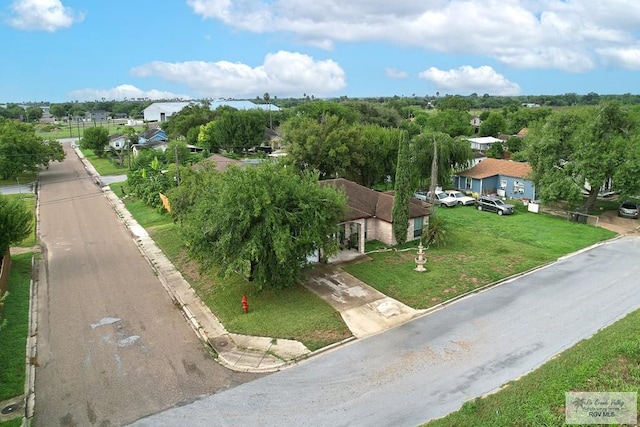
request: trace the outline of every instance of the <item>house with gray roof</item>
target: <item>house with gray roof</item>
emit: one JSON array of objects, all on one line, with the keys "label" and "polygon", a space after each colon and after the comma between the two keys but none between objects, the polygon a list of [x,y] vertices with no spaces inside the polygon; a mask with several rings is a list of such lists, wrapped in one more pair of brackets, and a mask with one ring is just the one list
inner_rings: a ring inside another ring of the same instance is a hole
[{"label": "house with gray roof", "polygon": [[[339,236],[341,245],[356,250],[360,253],[364,253],[364,245],[366,241],[377,240],[388,245],[393,245],[397,244],[393,231],[392,224],[393,220],[392,213],[394,202],[394,195],[389,192],[379,192],[343,178],[319,181],[319,185],[331,186],[345,193],[347,200],[347,210],[340,224]],[[409,205],[409,218],[407,226],[407,241],[417,240],[421,237],[423,229],[428,225],[429,205],[415,198],[411,198]]]}]

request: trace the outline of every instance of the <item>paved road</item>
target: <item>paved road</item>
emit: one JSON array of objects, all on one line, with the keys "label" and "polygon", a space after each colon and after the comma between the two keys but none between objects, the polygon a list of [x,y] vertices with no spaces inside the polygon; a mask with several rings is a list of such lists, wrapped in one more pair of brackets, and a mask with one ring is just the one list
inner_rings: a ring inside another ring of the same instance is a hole
[{"label": "paved road", "polygon": [[35,426],[106,426],[121,425],[151,414],[257,377],[230,372],[216,363],[205,350],[186,321],[174,306],[157,278],[99,189],[88,176],[77,156],[66,145],[67,159],[62,163],[52,163],[49,170],[40,172],[40,234],[43,247],[43,260],[40,265],[39,316],[37,350]]},{"label": "paved road", "polygon": [[292,368],[136,422],[134,426],[334,426],[414,426],[458,409],[463,402],[492,391],[537,367],[555,355],[640,306],[637,278],[640,274],[640,238],[625,237],[563,261],[475,296],[464,299],[446,308],[384,333],[364,339]]}]

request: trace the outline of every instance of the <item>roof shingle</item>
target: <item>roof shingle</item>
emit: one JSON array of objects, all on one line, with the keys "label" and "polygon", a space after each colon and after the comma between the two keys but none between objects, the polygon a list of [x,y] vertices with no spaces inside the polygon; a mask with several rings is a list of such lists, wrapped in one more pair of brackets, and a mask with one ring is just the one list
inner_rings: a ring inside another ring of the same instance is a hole
[{"label": "roof shingle", "polygon": [[525,162],[520,162],[490,158],[487,158],[482,161],[471,168],[456,174],[460,176],[481,179],[497,175],[502,175],[517,178],[527,178],[532,170],[530,165]]},{"label": "roof shingle", "polygon": [[[343,221],[350,221],[367,218],[377,218],[390,223],[392,222],[392,213],[394,202],[394,195],[392,194],[379,192],[342,178],[319,181],[320,185],[329,185],[344,190],[347,198],[347,205],[348,209]],[[428,211],[425,205],[419,199],[411,198],[409,205],[409,218],[415,218],[428,215]]]}]

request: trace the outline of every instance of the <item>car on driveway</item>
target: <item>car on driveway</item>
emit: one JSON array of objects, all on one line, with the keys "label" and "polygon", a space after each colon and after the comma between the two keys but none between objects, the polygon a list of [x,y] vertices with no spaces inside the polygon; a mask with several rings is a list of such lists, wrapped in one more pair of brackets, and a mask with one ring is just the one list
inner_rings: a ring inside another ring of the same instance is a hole
[{"label": "car on driveway", "polygon": [[622,203],[619,207],[618,214],[619,217],[623,217],[627,218],[638,219],[639,213],[640,204],[638,202],[634,201],[627,200]]},{"label": "car on driveway", "polygon": [[513,214],[514,210],[514,206],[509,204],[504,203],[501,199],[491,196],[480,196],[476,204],[478,210],[481,211],[495,212],[499,215],[508,215]]},{"label": "car on driveway", "polygon": [[447,194],[456,199],[458,205],[463,205],[465,206],[474,205],[476,201],[475,198],[468,196],[463,193],[459,191],[453,190],[449,190],[451,191],[447,191]]},{"label": "car on driveway", "polygon": [[455,198],[442,191],[435,192],[435,198],[432,200],[430,192],[419,191],[414,194],[414,197],[427,202],[433,202],[436,206],[452,207],[457,206],[458,202]]}]

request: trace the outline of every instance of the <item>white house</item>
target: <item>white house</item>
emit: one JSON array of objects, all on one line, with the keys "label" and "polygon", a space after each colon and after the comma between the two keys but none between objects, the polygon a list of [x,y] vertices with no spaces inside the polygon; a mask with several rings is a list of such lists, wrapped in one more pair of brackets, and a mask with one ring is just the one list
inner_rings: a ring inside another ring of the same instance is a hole
[{"label": "white house", "polygon": [[469,141],[473,150],[485,151],[489,149],[493,143],[498,142],[502,142],[504,141],[494,137],[489,136],[485,137],[469,138],[466,140]]},{"label": "white house", "polygon": [[170,117],[174,114],[180,111],[185,107],[195,103],[190,101],[191,102],[157,102],[150,105],[143,110],[144,121],[150,121],[165,122]]}]

